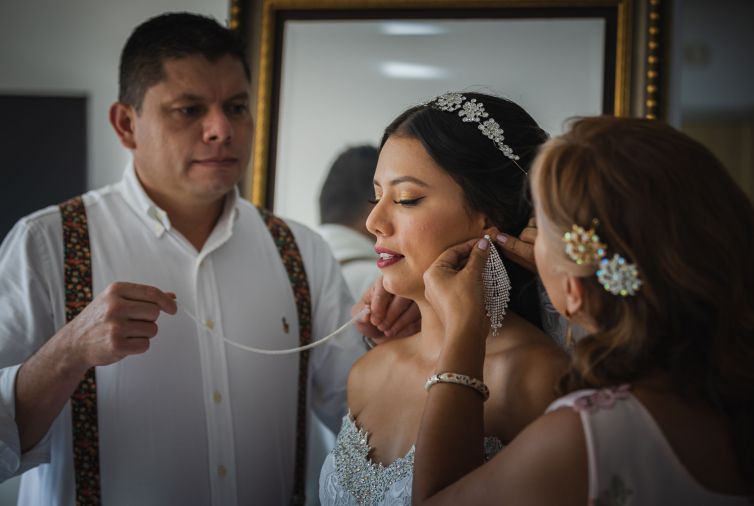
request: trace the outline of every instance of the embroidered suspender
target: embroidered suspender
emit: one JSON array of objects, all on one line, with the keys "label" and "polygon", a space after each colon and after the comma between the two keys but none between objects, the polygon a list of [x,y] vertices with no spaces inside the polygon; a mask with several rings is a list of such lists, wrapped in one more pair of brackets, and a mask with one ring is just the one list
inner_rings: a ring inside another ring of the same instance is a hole
[{"label": "embroidered suspender", "polygon": [[[74,469],[77,506],[101,505],[96,380],[95,369],[91,367],[71,397]],[[62,218],[64,257],[64,275],[66,323],[76,317],[93,299],[90,248],[86,210],[81,197],[76,197],[59,205]],[[311,295],[302,258],[292,233],[284,221],[264,209],[258,209],[272,236],[288,275],[295,298],[299,323],[300,345],[311,343]],[[309,350],[300,353],[299,366],[299,386],[297,400],[296,441],[293,496],[291,504],[305,504],[306,439],[307,417],[307,391]]]},{"label": "embroidered suspender", "polygon": [[[76,500],[76,506],[101,505],[100,484],[96,379],[95,369],[91,367],[71,397],[71,402]],[[75,318],[93,299],[92,289],[91,258],[86,211],[81,197],[76,197],[59,205],[62,219],[64,254],[64,278],[66,323]]]},{"label": "embroidered suspender", "polygon": [[[273,238],[287,272],[296,303],[299,323],[300,345],[305,345],[311,343],[311,296],[306,274],[301,255],[291,231],[285,222],[265,209],[258,209]],[[302,506],[305,502],[307,403],[307,390],[309,351],[300,352],[299,365],[299,385],[297,401],[296,442],[294,476],[294,486],[292,504]]]}]

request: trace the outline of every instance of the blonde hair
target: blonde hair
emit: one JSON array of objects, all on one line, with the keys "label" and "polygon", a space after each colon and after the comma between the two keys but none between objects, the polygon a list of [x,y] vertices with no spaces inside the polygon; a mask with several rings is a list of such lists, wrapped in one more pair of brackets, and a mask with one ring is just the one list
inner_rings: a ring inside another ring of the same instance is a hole
[{"label": "blonde hair", "polygon": [[653,370],[667,371],[678,393],[702,396],[732,421],[739,463],[747,483],[754,483],[754,355],[754,207],[718,161],[706,148],[672,128],[656,121],[602,117],[576,120],[566,134],[545,143],[533,167],[533,181],[541,210],[560,235],[576,224],[589,228],[593,218],[599,219],[598,235],[608,246],[608,256],[616,252],[637,265],[643,285],[636,296],[622,297],[607,293],[590,273],[584,273],[586,305],[598,331],[581,339],[574,348],[571,369],[560,384],[563,392],[586,387],[601,387],[634,381]]}]

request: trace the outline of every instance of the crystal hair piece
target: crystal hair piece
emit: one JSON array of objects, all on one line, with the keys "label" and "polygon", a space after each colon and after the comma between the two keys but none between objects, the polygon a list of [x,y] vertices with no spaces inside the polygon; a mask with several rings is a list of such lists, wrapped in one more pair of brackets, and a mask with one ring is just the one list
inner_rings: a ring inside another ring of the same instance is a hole
[{"label": "crystal hair piece", "polygon": [[616,253],[609,260],[606,252],[607,248],[606,244],[601,242],[599,237],[595,230],[599,223],[597,219],[593,219],[591,228],[587,230],[580,226],[574,224],[571,231],[567,232],[562,236],[565,244],[565,251],[569,258],[579,265],[590,265],[597,266],[596,276],[605,290],[615,295],[627,296],[636,294],[642,283],[636,265],[627,262],[625,258]]},{"label": "crystal hair piece", "polygon": [[423,104],[441,111],[450,112],[454,112],[458,111],[458,115],[463,122],[477,123],[478,128],[485,137],[489,138],[502,153],[508,158],[526,175],[526,172],[517,161],[521,158],[514,153],[511,147],[504,142],[504,132],[500,125],[494,118],[490,118],[486,111],[483,103],[474,98],[470,99],[460,93],[451,92],[436,97]]}]

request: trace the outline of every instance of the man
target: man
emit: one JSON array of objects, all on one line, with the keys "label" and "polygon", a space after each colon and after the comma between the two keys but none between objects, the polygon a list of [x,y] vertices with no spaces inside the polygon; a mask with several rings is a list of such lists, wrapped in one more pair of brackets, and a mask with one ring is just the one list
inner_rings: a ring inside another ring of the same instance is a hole
[{"label": "man", "polygon": [[343,275],[354,297],[360,297],[380,274],[375,261],[374,236],[366,230],[366,220],[372,208],[369,201],[374,198],[373,179],[379,153],[375,147],[364,145],[349,148],[340,153],[333,163],[322,187],[319,198],[320,219],[321,223],[317,230],[329,245],[336,259],[340,263]]},{"label": "man", "polygon": [[[124,47],[121,59],[119,100],[110,110],[111,122],[121,142],[134,156],[121,182],[83,195],[91,251],[65,264],[76,269],[90,257],[93,301],[66,325],[66,297],[86,290],[85,282],[64,283],[64,253],[83,247],[80,237],[66,235],[65,249],[59,207],[46,208],[18,222],[0,250],[0,480],[24,472],[18,504],[87,504],[126,505],[285,504],[293,500],[298,392],[302,386],[308,389],[304,408],[311,408],[335,431],[343,414],[346,377],[352,361],[365,350],[353,329],[313,351],[299,386],[299,355],[261,356],[227,347],[218,335],[258,348],[283,349],[299,345],[299,315],[286,268],[259,211],[239,198],[236,187],[249,160],[252,120],[249,110],[249,72],[242,46],[232,33],[208,18],[189,14],[165,14],[138,26]],[[311,297],[312,339],[325,336],[349,319],[351,298],[326,244],[303,226],[288,223],[303,261]],[[94,425],[67,402],[74,393],[77,406],[90,397],[78,387],[87,370],[96,366]],[[98,443],[99,454],[92,463],[75,466],[72,454],[88,456]],[[71,440],[74,428],[84,439]]]}]

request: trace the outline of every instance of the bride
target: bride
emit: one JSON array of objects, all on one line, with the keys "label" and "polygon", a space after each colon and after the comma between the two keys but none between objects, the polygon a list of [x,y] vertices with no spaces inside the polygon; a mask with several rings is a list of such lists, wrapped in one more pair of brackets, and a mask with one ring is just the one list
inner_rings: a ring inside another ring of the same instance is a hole
[{"label": "bride", "polygon": [[[434,372],[444,335],[440,320],[424,297],[423,274],[437,257],[451,245],[500,229],[515,237],[526,225],[533,210],[526,196],[526,170],[547,135],[523,109],[508,100],[477,93],[448,93],[404,112],[386,128],[374,179],[375,203],[366,225],[375,236],[378,261],[386,291],[415,301],[422,315],[421,331],[409,338],[392,340],[373,349],[353,366],[348,381],[348,410],[334,448],[325,461],[320,478],[320,500],[323,505],[358,504],[410,504],[414,447],[426,397],[424,382]],[[564,352],[538,328],[540,307],[534,275],[514,264],[499,265],[496,275],[502,294],[494,299],[499,307],[477,308],[480,320],[490,311],[493,323],[502,319],[502,326],[488,336],[484,364],[484,376],[490,390],[479,395],[489,395],[484,414],[485,445],[477,450],[490,458],[544,410],[555,397],[554,386],[567,365]]]}]

